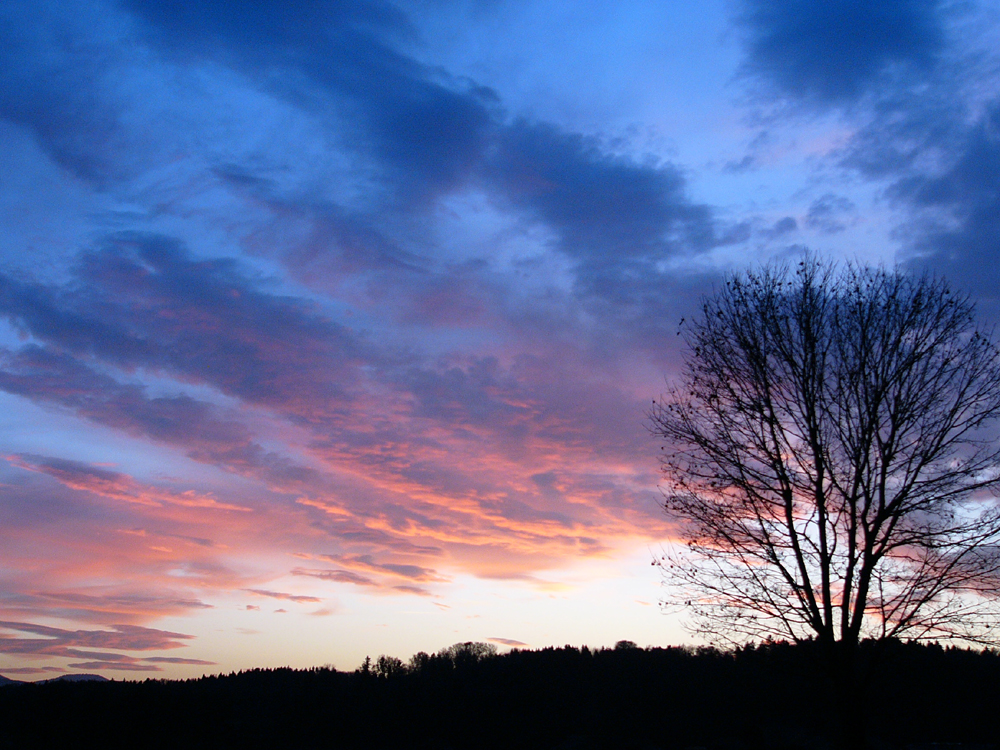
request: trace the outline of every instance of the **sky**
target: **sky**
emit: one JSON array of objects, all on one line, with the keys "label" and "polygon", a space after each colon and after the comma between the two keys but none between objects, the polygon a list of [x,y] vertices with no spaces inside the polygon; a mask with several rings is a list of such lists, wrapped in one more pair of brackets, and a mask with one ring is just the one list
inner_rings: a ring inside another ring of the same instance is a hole
[{"label": "sky", "polygon": [[0,17],[0,674],[31,680],[84,671],[121,679],[184,678],[256,667],[357,667],[365,655],[434,652],[455,642],[488,641],[500,647],[688,643],[682,619],[659,612],[660,574],[650,563],[672,532],[658,504],[658,445],[646,427],[646,409],[683,362],[677,325],[726,274],[803,255],[937,272],[973,296],[985,321],[997,319],[1000,279],[1000,5],[960,0],[708,0],[700,4],[630,0],[325,0],[233,2],[221,0],[6,0]]}]

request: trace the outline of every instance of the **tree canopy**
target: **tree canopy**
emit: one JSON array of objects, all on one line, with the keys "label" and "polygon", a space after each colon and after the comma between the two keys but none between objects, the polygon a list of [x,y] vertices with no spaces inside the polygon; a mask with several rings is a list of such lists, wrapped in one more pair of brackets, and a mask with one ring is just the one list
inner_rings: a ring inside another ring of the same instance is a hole
[{"label": "tree canopy", "polygon": [[663,507],[675,524],[678,542],[659,559],[670,593],[667,603],[682,606],[692,629],[715,642],[738,643],[757,638],[856,644],[864,638],[926,638],[991,643],[1000,581],[1000,510],[993,494],[1000,480],[1000,445],[991,429],[1000,413],[1000,362],[989,334],[977,326],[973,303],[941,279],[855,265],[840,267],[809,258],[794,267],[776,266],[732,276],[704,301],[700,316],[681,327],[687,348],[683,373],[649,412],[651,431],[662,440]]}]

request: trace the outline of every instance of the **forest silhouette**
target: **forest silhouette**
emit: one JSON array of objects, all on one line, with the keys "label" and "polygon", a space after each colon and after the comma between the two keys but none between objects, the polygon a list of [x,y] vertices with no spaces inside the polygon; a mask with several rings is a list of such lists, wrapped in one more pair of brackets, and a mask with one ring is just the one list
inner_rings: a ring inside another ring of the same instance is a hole
[{"label": "forest silhouette", "polygon": [[[184,681],[152,680],[8,685],[0,689],[0,748],[61,747],[89,738],[101,747],[196,747],[465,748],[625,748],[671,750],[689,748],[831,748],[837,727],[815,643],[770,643],[725,651],[704,647],[641,648],[624,640],[611,649],[551,648],[500,653],[485,644],[459,644],[434,655],[416,654],[408,665],[390,656],[368,661],[352,673],[330,669],[257,669]],[[862,644],[860,667],[871,673],[854,705],[864,718],[869,746],[884,748],[995,748],[1000,731],[1000,653],[927,644],[892,642]]]}]

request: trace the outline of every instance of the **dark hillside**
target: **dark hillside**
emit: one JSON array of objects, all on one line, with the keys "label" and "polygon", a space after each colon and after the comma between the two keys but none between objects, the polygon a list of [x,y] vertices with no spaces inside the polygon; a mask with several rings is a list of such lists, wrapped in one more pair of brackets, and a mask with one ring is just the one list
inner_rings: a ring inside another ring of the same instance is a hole
[{"label": "dark hillside", "polygon": [[[342,673],[330,670],[258,670],[188,681],[50,683],[9,687],[0,692],[0,747],[51,747],[95,737],[106,747],[500,748],[766,748],[825,747],[824,738],[832,734],[830,702],[808,646],[772,645],[725,654],[713,650],[641,649],[624,646],[612,650],[548,649],[487,656],[454,652],[449,656],[416,656],[411,667]],[[867,715],[872,743],[887,750],[936,742],[992,747],[1000,735],[1000,658],[996,654],[892,643],[875,664],[871,693],[857,695],[858,710]]]}]

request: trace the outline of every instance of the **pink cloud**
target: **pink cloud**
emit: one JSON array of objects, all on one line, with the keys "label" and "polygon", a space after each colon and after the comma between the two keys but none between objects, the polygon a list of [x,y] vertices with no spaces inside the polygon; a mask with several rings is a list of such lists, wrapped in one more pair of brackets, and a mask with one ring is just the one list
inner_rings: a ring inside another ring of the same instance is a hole
[{"label": "pink cloud", "polygon": [[216,662],[205,660],[176,657],[147,657],[141,660],[148,663],[167,664],[195,665],[212,666],[216,665]]},{"label": "pink cloud", "polygon": [[423,582],[446,582],[451,580],[438,575],[436,571],[418,565],[399,563],[379,563],[374,561],[371,555],[318,555],[319,559],[334,563],[353,570],[358,570]]},{"label": "pink cloud", "polygon": [[89,492],[109,498],[137,504],[157,507],[168,504],[194,508],[247,512],[251,512],[250,508],[218,501],[213,497],[190,490],[176,492],[141,484],[128,475],[76,461],[21,454],[14,456],[5,456],[6,460],[19,468],[46,474],[56,479],[69,488]]},{"label": "pink cloud", "polygon": [[518,640],[494,637],[489,637],[487,641],[501,645],[512,647],[527,647],[529,644],[523,642]]},{"label": "pink cloud", "polygon": [[66,668],[51,666],[43,667],[8,667],[3,670],[4,674],[25,675],[48,674],[55,673],[60,674],[66,672]]},{"label": "pink cloud", "polygon": [[[224,261],[201,263],[177,246],[152,248],[140,237],[82,256],[79,273],[93,288],[87,293],[25,282],[18,289],[45,304],[35,311],[38,336],[19,349],[0,352],[0,390],[54,406],[141,442],[143,450],[195,462],[199,472],[219,471],[210,485],[129,474],[110,465],[23,453],[7,456],[8,472],[18,486],[20,517],[0,528],[0,564],[17,573],[5,604],[22,619],[53,616],[105,624],[150,624],[160,617],[198,613],[214,595],[234,591],[301,604],[320,604],[323,583],[350,584],[373,594],[441,595],[460,571],[494,579],[521,580],[569,561],[606,557],[620,544],[662,539],[670,532],[657,507],[655,462],[644,468],[634,457],[650,448],[643,430],[635,377],[595,365],[574,337],[550,343],[511,326],[502,339],[436,355],[382,345],[329,318],[313,303],[275,295]],[[474,319],[460,319],[437,287],[417,299],[421,325],[476,326],[492,319],[494,298]],[[287,573],[313,579],[319,591],[289,594],[269,589],[268,583]],[[280,559],[289,553],[329,565],[261,570],[257,560]],[[36,509],[42,501],[53,504],[52,515],[72,522],[43,524]],[[202,299],[183,292],[182,280],[204,290]],[[49,333],[43,323],[70,327]]]},{"label": "pink cloud", "polygon": [[431,596],[430,592],[425,588],[413,585],[394,584],[390,581],[380,580],[351,571],[343,570],[313,569],[294,568],[291,573],[298,576],[305,576],[338,583],[346,583],[369,588],[372,592],[383,593],[396,593],[413,594],[421,596]]},{"label": "pink cloud", "polygon": [[[0,653],[29,657],[78,659],[85,660],[68,663],[69,667],[74,669],[134,671],[162,671],[158,664],[193,665],[214,665],[211,661],[181,657],[135,656],[133,652],[169,650],[186,646],[193,636],[180,633],[130,625],[120,625],[108,630],[69,630],[22,622],[0,621],[0,629],[33,637],[0,635]],[[66,671],[61,667],[28,667],[6,670],[11,673],[35,674],[44,671]],[[94,648],[111,649],[99,651]]]},{"label": "pink cloud", "polygon": [[41,636],[40,638],[5,637],[0,640],[0,652],[19,647],[74,647],[107,648],[130,651],[162,650],[183,647],[183,641],[191,640],[194,636],[180,633],[124,624],[115,626],[108,630],[68,630],[30,623],[7,621],[0,621],[0,627],[7,630]]},{"label": "pink cloud", "polygon": [[152,672],[159,672],[163,670],[160,667],[153,664],[148,664],[139,662],[113,663],[98,661],[93,662],[86,662],[72,663],[67,666],[72,668],[86,670],[102,670]]},{"label": "pink cloud", "polygon": [[318,603],[323,600],[315,596],[299,595],[294,595],[280,592],[258,589],[245,589],[245,591],[261,596],[300,603]]}]

